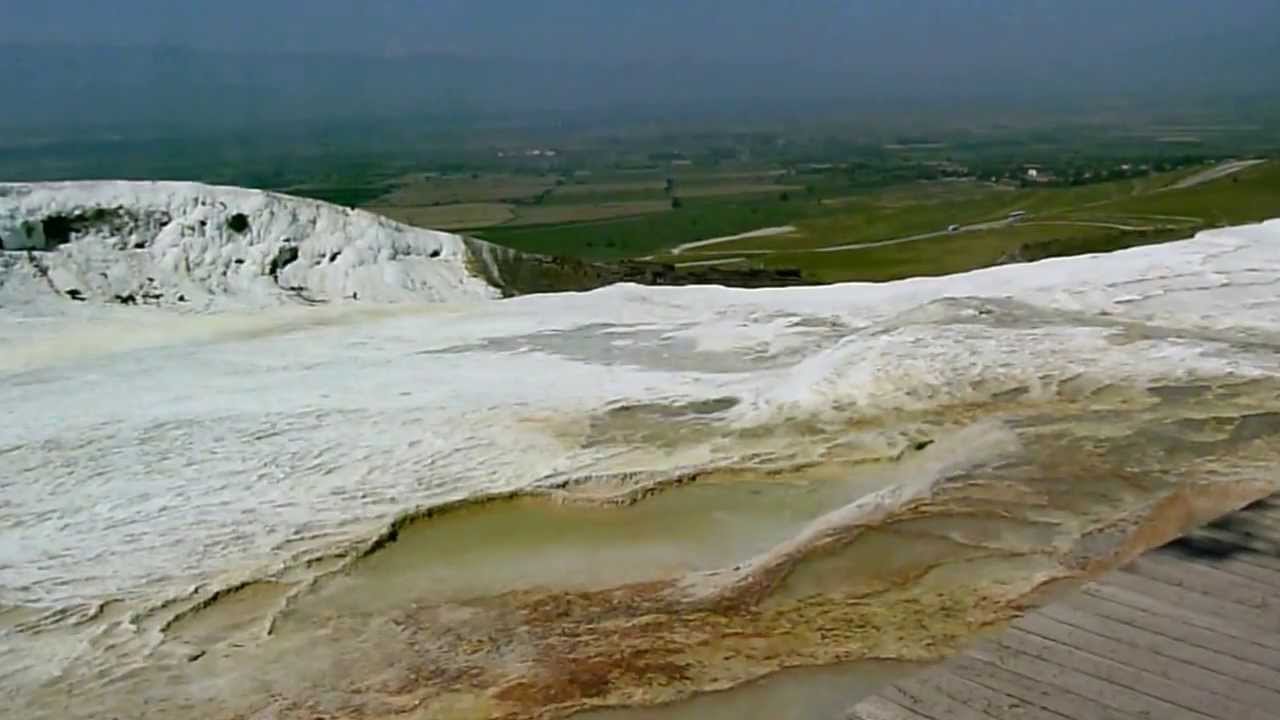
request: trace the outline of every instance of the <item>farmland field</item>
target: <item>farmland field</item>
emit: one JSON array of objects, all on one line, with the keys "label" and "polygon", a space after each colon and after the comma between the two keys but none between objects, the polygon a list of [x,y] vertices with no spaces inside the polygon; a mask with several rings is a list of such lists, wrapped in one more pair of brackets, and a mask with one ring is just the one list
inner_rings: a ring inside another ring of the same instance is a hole
[{"label": "farmland field", "polygon": [[[907,188],[894,188],[892,205],[877,204],[875,197],[841,204],[839,213],[789,218],[793,232],[702,245],[677,254],[657,254],[657,261],[676,263],[727,261],[769,267],[798,267],[815,281],[882,280],[957,272],[998,263],[1056,255],[1103,251],[1188,237],[1204,228],[1255,221],[1280,215],[1280,165],[1265,162],[1192,187],[1171,187],[1184,173],[1077,188],[1012,190],[991,188],[982,193],[960,192],[954,200],[922,188],[920,203],[909,204]],[[1008,215],[1017,210],[1028,214],[1013,221]]]},{"label": "farmland field", "polygon": [[443,205],[367,205],[366,209],[404,223],[421,227],[443,230],[453,230],[487,226],[507,223],[516,217],[511,205],[503,203],[487,202],[459,203]]},{"label": "farmland field", "polygon": [[[951,271],[1006,261],[1177,239],[1208,227],[1280,216],[1280,136],[1274,125],[1223,114],[1212,117],[1104,119],[1095,124],[956,125],[953,120],[909,132],[832,124],[768,129],[749,123],[703,127],[675,122],[650,126],[615,125],[591,129],[476,129],[463,133],[405,128],[395,136],[274,137],[270,142],[244,139],[194,146],[163,140],[125,145],[43,146],[41,152],[0,151],[0,170],[19,177],[168,177],[263,188],[369,210],[408,224],[456,232],[527,251],[599,261],[647,259],[674,264],[797,269],[813,281],[872,280]],[[778,226],[795,229],[775,235],[741,236]],[[1174,136],[1198,142],[1165,143]]]}]

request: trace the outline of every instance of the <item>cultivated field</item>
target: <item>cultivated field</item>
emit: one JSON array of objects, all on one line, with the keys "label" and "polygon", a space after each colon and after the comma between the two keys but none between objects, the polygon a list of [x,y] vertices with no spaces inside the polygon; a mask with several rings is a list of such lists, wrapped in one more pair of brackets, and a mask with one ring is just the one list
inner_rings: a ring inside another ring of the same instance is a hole
[{"label": "cultivated field", "polygon": [[512,205],[503,203],[457,203],[445,205],[370,205],[365,208],[371,211],[410,225],[441,230],[452,230],[491,226],[509,222],[516,217]]},{"label": "cultivated field", "polygon": [[[1191,235],[1201,228],[1280,216],[1280,164],[1273,160],[1275,136],[1260,126],[1223,123],[1116,124],[1095,129],[1007,128],[855,139],[832,132],[805,134],[661,131],[575,137],[561,145],[543,136],[512,152],[508,136],[457,151],[455,161],[433,165],[404,161],[339,166],[283,188],[287,191],[361,207],[413,225],[457,231],[526,251],[594,260],[647,259],[697,267],[720,264],[771,269],[794,268],[814,280],[879,280],[956,271],[992,264],[1165,241]],[[1196,143],[1167,143],[1173,137],[1198,139]],[[760,233],[783,226],[787,232]]]},{"label": "cultivated field", "polygon": [[[795,267],[819,281],[882,280],[957,272],[1002,262],[1036,259],[1045,256],[1109,250],[1188,237],[1205,228],[1261,220],[1280,215],[1280,163],[1264,163],[1235,168],[1230,174],[1213,169],[1198,171],[1206,180],[1188,184],[1183,172],[1143,179],[1064,189],[990,190],[975,195],[967,188],[949,200],[934,188],[921,191],[922,203],[908,204],[909,188],[894,188],[890,205],[878,203],[875,197],[841,204],[839,213],[791,220],[794,231],[740,238],[686,248],[678,254],[656,254],[655,260],[674,263],[744,262],[766,267]],[[1011,220],[1013,212],[1027,213]]]}]

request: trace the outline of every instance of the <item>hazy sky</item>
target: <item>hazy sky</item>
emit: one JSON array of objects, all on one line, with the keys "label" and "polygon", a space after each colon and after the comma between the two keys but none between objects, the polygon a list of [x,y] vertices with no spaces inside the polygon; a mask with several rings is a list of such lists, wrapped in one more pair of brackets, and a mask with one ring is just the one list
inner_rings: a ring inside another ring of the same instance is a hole
[{"label": "hazy sky", "polygon": [[579,109],[661,109],[801,107],[804,102],[856,103],[864,110],[877,98],[915,102],[1036,103],[1119,97],[1280,97],[1280,0],[0,0],[0,96],[23,99],[0,114],[0,127],[96,122],[113,125],[322,121],[328,118],[366,116],[400,117],[428,111],[455,117],[526,111],[574,114]]},{"label": "hazy sky", "polygon": [[1028,59],[1065,52],[1098,52],[1158,45],[1188,37],[1280,34],[1280,3],[1276,0],[0,0],[0,43],[49,44],[174,45],[236,51],[274,50],[394,54],[438,51],[516,57],[615,60],[656,58],[737,62],[789,62],[827,68],[868,61],[878,53],[913,54],[935,64],[959,53],[997,58]]}]

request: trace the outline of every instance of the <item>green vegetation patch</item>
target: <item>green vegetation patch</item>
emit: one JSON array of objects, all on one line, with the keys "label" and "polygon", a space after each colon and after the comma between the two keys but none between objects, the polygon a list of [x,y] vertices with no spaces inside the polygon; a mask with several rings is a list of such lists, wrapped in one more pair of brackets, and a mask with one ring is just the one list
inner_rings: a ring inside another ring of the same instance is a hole
[{"label": "green vegetation patch", "polygon": [[477,232],[477,237],[520,250],[542,254],[567,255],[596,260],[617,259],[649,255],[685,243],[716,237],[733,235],[769,226],[786,225],[797,218],[830,211],[817,203],[785,201],[773,197],[757,199],[732,199],[691,198],[683,201],[677,210],[621,220],[518,228],[496,227]]}]

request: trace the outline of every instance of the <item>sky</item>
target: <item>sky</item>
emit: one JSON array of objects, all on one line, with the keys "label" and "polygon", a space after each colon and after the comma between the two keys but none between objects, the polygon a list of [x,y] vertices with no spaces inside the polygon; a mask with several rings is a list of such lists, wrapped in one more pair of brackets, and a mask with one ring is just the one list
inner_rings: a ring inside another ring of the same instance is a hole
[{"label": "sky", "polygon": [[1151,95],[1225,95],[1280,96],[1280,0],[0,0],[0,96],[23,99],[0,113],[0,126],[26,127],[99,121],[105,124],[297,122],[363,116],[400,117],[425,112],[472,116],[527,112],[571,114],[584,109],[725,107],[794,108],[810,101],[868,105],[876,98],[912,102],[990,102],[992,94],[1013,102]]},{"label": "sky", "polygon": [[1269,0],[408,0],[0,0],[0,43],[146,46],[159,44],[237,52],[309,52],[390,55],[439,52],[515,58],[628,61],[658,58],[725,63],[787,62],[816,67],[841,67],[874,59],[877,55],[914,56],[917,62],[944,63],[962,54],[1023,61],[1064,52],[1093,52],[1142,47],[1206,35],[1274,34],[1280,31],[1280,2]]}]

